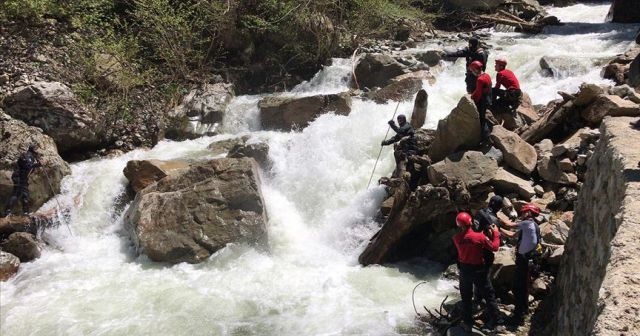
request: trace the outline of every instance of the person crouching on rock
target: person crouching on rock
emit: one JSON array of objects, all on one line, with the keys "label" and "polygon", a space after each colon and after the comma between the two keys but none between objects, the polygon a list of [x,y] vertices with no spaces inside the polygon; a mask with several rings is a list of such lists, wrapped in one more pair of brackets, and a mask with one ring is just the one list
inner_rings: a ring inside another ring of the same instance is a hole
[{"label": "person crouching on rock", "polygon": [[475,102],[479,114],[481,135],[482,140],[486,140],[489,136],[490,130],[486,120],[486,111],[489,106],[491,106],[492,82],[490,76],[483,71],[483,65],[480,61],[475,61],[470,64],[469,69],[473,74],[477,76],[477,80],[475,89],[471,95],[472,100]]},{"label": "person crouching on rock", "polygon": [[399,176],[406,170],[407,160],[410,156],[417,154],[417,144],[414,136],[415,132],[412,126],[408,123],[407,123],[405,115],[401,114],[397,118],[398,124],[397,126],[393,120],[388,121],[389,126],[396,132],[396,135],[389,139],[381,142],[381,146],[386,146],[398,142],[398,146],[395,148],[394,155],[396,163],[396,171],[394,172],[394,176]]},{"label": "person crouching on rock", "polygon": [[465,331],[470,332],[473,325],[472,308],[473,287],[475,286],[481,290],[487,305],[485,309],[487,320],[485,324],[485,328],[491,330],[495,328],[498,315],[498,308],[493,287],[485,273],[485,269],[484,250],[498,251],[500,243],[500,234],[495,225],[491,227],[493,239],[490,240],[484,233],[472,231],[472,219],[469,213],[463,212],[459,212],[456,218],[456,223],[460,231],[452,238],[458,253],[458,265],[460,274],[459,279],[459,288],[463,305],[462,312],[462,318],[463,322],[462,327]]},{"label": "person crouching on rock", "polygon": [[[519,82],[514,73],[506,68],[507,64],[507,61],[505,57],[500,57],[495,60],[496,80],[496,84],[493,90],[493,108],[497,110],[503,111],[505,110],[511,113],[514,113],[520,104],[520,100],[522,95],[520,88]],[[499,89],[502,85],[506,89]]]},{"label": "person crouching on rock", "polygon": [[20,155],[17,161],[15,170],[12,175],[12,180],[14,184],[12,193],[8,201],[5,206],[5,211],[4,215],[5,217],[10,215],[13,207],[19,199],[22,203],[23,213],[26,215],[30,213],[30,197],[28,188],[29,186],[29,177],[34,169],[41,166],[36,149],[36,144],[30,144],[27,151]]},{"label": "person crouching on rock", "polygon": [[513,289],[515,300],[515,311],[511,318],[513,324],[520,325],[524,322],[524,317],[528,312],[529,265],[531,257],[531,253],[535,251],[540,241],[540,230],[534,218],[540,214],[540,207],[530,203],[522,206],[520,210],[522,221],[516,223],[506,220],[500,219],[502,225],[510,229],[517,229],[515,232],[501,228],[500,231],[506,236],[512,238],[518,236],[518,243],[516,249],[516,265]]}]

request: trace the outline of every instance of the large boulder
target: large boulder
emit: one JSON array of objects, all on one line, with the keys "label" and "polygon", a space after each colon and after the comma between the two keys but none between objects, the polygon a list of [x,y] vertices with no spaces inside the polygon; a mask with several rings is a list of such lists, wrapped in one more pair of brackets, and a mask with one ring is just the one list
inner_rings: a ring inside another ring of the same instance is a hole
[{"label": "large boulder", "polygon": [[412,114],[410,123],[412,127],[416,130],[420,129],[424,124],[426,120],[427,109],[428,105],[428,93],[424,90],[420,90],[417,94],[414,102],[414,106]]},{"label": "large boulder", "polygon": [[596,84],[584,83],[580,87],[580,89],[576,96],[575,100],[573,102],[575,106],[582,107],[587,106],[597,99],[597,97],[604,93],[604,89]]},{"label": "large boulder", "polygon": [[428,65],[428,66],[433,67],[437,66],[440,62],[445,54],[445,52],[441,50],[427,50],[429,51],[419,53],[415,55],[416,59],[423,62]]},{"label": "large boulder", "polygon": [[40,127],[45,133],[53,138],[59,150],[65,152],[72,150],[86,150],[98,147],[102,140],[100,132],[101,117],[85,108],[78,100],[68,86],[58,82],[37,82],[33,84],[18,88],[4,99],[4,110],[13,117],[21,120],[32,126]]},{"label": "large boulder", "polygon": [[575,61],[575,59],[568,57],[556,57],[544,56],[540,59],[539,63],[543,76],[553,77],[559,79],[568,77],[572,74],[586,70],[587,68],[580,63]]},{"label": "large boulder", "polygon": [[447,117],[439,121],[434,140],[428,152],[429,157],[435,162],[442,160],[448,155],[453,153],[460,149],[473,148],[479,145],[481,139],[479,115],[475,104],[471,99],[469,95],[465,95],[460,100],[458,104]]},{"label": "large boulder", "polygon": [[213,155],[225,155],[234,147],[238,145],[246,143],[250,136],[243,136],[241,137],[230,138],[224,140],[216,141],[208,145],[207,149],[210,150]]},{"label": "large boulder", "polygon": [[21,262],[28,262],[40,257],[41,253],[40,248],[36,240],[34,235],[24,232],[15,232],[10,235],[7,240],[0,245],[3,251],[10,253],[18,257]]},{"label": "large boulder", "polygon": [[520,104],[514,114],[510,111],[502,110],[494,108],[492,111],[498,122],[502,124],[503,127],[511,131],[514,131],[523,127],[531,124],[538,120],[539,117],[528,94],[523,92],[522,96],[520,100]]},{"label": "large boulder", "polygon": [[0,250],[0,282],[5,281],[9,279],[16,274],[19,268],[20,264],[20,260],[15,256],[9,253]]},{"label": "large boulder", "polygon": [[411,99],[421,88],[422,90],[423,83],[421,79],[413,77],[408,77],[397,81],[392,81],[390,84],[379,90],[374,95],[373,100],[381,104],[385,103],[389,100],[398,101],[405,101]]},{"label": "large boulder", "polygon": [[169,113],[169,124],[165,135],[169,138],[179,139],[188,138],[190,139],[205,135],[213,135],[216,131],[216,124],[222,122],[226,109],[229,104],[235,96],[234,85],[226,83],[218,83],[214,84],[206,84],[199,88],[191,91],[183,98],[182,103]]},{"label": "large boulder", "polygon": [[[36,144],[42,167],[35,169],[29,177],[29,189],[31,200],[31,210],[35,210],[60,191],[60,183],[63,177],[71,173],[69,166],[58,154],[56,145],[51,137],[44,135],[39,128],[28,126],[22,121],[16,120],[5,114],[0,110],[0,162],[0,212],[4,212],[5,201],[10,197],[13,187],[11,176],[15,168],[15,164],[19,156],[26,150],[29,144]],[[18,207],[13,211],[17,213]]]},{"label": "large boulder", "polygon": [[586,109],[581,112],[581,116],[589,123],[593,125],[599,124],[605,116],[640,116],[640,107],[639,105],[628,100],[625,100],[616,95],[599,95],[592,104],[589,105]]},{"label": "large boulder", "polygon": [[640,3],[636,0],[613,0],[610,10],[608,14],[607,19],[613,22],[622,23],[640,23]]},{"label": "large boulder", "polygon": [[555,221],[545,223],[540,226],[540,231],[543,241],[547,243],[559,245],[564,245],[569,234],[570,227],[567,224],[560,220],[553,220]]},{"label": "large boulder", "polygon": [[522,139],[515,133],[509,131],[502,126],[496,125],[493,129],[490,138],[499,150],[500,149],[503,153],[505,162],[511,167],[518,171],[528,175],[534,171],[537,161],[537,154],[535,148]]},{"label": "large boulder", "polygon": [[552,153],[547,153],[540,157],[538,162],[537,169],[540,177],[546,181],[559,184],[567,184],[572,185],[577,183],[577,176],[574,174],[563,172],[559,167],[556,159],[550,154]]},{"label": "large boulder", "polygon": [[531,181],[526,180],[519,177],[513,174],[502,168],[500,168],[496,173],[493,179],[492,183],[497,191],[502,194],[517,193],[521,197],[526,200],[531,200],[532,197],[535,196],[535,191]]},{"label": "large boulder", "polygon": [[258,105],[260,109],[261,122],[264,129],[285,130],[291,130],[296,126],[301,128],[305,127],[319,115],[331,112],[342,115],[348,115],[351,110],[351,96],[346,92],[338,94],[320,95],[299,98],[278,96],[272,96],[264,98],[259,101]]},{"label": "large boulder", "polygon": [[127,178],[132,189],[136,193],[150,185],[171,174],[189,167],[187,162],[176,160],[167,161],[157,160],[130,160],[127,164],[123,171],[126,178]]},{"label": "large boulder", "polygon": [[471,151],[459,152],[449,156],[444,160],[428,167],[428,174],[429,182],[434,185],[439,185],[447,181],[460,181],[465,184],[468,188],[473,188],[480,185],[486,184],[494,178],[498,169],[497,162],[492,158],[481,153],[483,152]]},{"label": "large boulder", "polygon": [[490,278],[494,287],[501,292],[510,290],[513,284],[515,272],[515,248],[509,248],[503,247],[495,253],[495,259],[490,271]]},{"label": "large boulder", "polygon": [[243,143],[239,143],[232,147],[226,157],[233,158],[241,158],[246,157],[255,159],[258,164],[263,167],[268,167],[269,163],[269,147],[268,143],[264,142],[254,142],[250,143],[247,142]]},{"label": "large boulder", "polygon": [[400,75],[410,72],[407,67],[389,55],[376,53],[372,54],[367,54],[361,58],[356,67],[354,73],[357,83],[361,89],[387,86],[391,81],[391,79]]},{"label": "large boulder", "polygon": [[627,83],[631,86],[635,88],[636,88],[640,87],[640,54],[630,63],[629,68],[627,76]]},{"label": "large boulder", "polygon": [[257,165],[253,159],[245,158],[237,159],[225,158],[192,165],[189,169],[168,176],[139,192],[125,215],[125,224],[136,246],[152,260],[174,263],[184,262],[199,263],[230,243],[247,243],[263,246],[266,242],[266,212],[261,193]]}]

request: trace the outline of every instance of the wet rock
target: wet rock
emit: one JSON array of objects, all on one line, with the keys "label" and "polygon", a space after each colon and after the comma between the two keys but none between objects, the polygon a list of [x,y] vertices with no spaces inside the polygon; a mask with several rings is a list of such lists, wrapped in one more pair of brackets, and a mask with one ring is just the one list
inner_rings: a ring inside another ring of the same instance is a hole
[{"label": "wet rock", "polygon": [[393,81],[388,85],[381,89],[375,92],[373,100],[380,104],[387,102],[388,100],[399,101],[403,101],[410,100],[422,87],[423,83],[421,79],[417,78],[405,78],[397,81]]},{"label": "wet rock", "polygon": [[15,232],[28,232],[34,234],[37,232],[36,227],[32,221],[32,217],[28,216],[21,216],[11,215],[13,216],[0,217],[0,239],[3,239]]},{"label": "wet rock", "polygon": [[0,245],[3,251],[7,252],[19,258],[21,262],[28,262],[33,260],[39,258],[41,254],[39,245],[35,239],[35,236],[29,233],[23,232],[17,232],[10,234],[7,240]]},{"label": "wet rock", "polygon": [[134,192],[138,192],[150,185],[173,173],[176,173],[189,167],[187,162],[176,160],[165,161],[157,160],[133,160],[128,162],[123,172]]},{"label": "wet rock", "polygon": [[19,258],[9,253],[0,250],[0,282],[9,280],[11,277],[17,273],[20,265],[20,261]]},{"label": "wet rock", "polygon": [[640,3],[636,1],[632,0],[613,0],[610,10],[607,16],[607,20],[618,23],[636,23],[640,22]]},{"label": "wet rock", "polygon": [[481,140],[480,135],[480,124],[478,112],[476,108],[475,103],[471,100],[469,95],[465,95],[460,100],[458,104],[447,117],[439,121],[434,140],[429,150],[428,156],[435,162],[439,161],[458,150],[464,148],[473,148],[477,146]]},{"label": "wet rock", "polygon": [[[222,122],[227,107],[231,101],[235,96],[235,90],[233,84],[223,83],[216,83],[214,84],[206,84],[199,88],[191,91],[183,98],[181,104],[169,113],[170,124],[167,130],[167,137],[175,139],[191,139],[206,135],[215,135],[215,124]],[[194,127],[193,123],[199,126]]]},{"label": "wet rock", "polygon": [[500,168],[496,173],[492,183],[497,191],[502,194],[516,193],[526,200],[530,200],[536,194],[531,182],[521,178],[509,172],[502,168]]},{"label": "wet rock", "polygon": [[419,60],[431,67],[437,66],[440,62],[445,53],[441,50],[427,50],[429,51],[419,53],[414,56]]},{"label": "wet rock", "polygon": [[495,176],[498,170],[497,162],[493,159],[486,156],[480,152],[474,151],[469,151],[465,152],[459,152],[451,155],[442,161],[431,165],[428,169],[428,174],[429,182],[434,185],[439,185],[447,181],[457,180],[462,182],[469,188],[489,183]]},{"label": "wet rock", "polygon": [[640,116],[640,106],[630,101],[621,98],[615,95],[600,95],[595,100],[588,108],[582,111],[581,115],[585,120],[593,125],[599,124],[605,116]]},{"label": "wet rock", "polygon": [[37,82],[30,85],[19,88],[4,99],[4,108],[7,114],[28,124],[42,129],[44,133],[52,137],[61,153],[72,150],[85,150],[98,147],[103,140],[99,133],[99,125],[102,117],[86,109],[77,99],[69,87],[59,82]]},{"label": "wet rock", "polygon": [[359,87],[363,89],[365,88],[384,87],[390,84],[391,79],[408,72],[407,66],[400,63],[391,56],[384,54],[366,54],[358,63],[355,69],[355,74]]},{"label": "wet rock", "polygon": [[494,127],[490,137],[493,142],[503,153],[505,162],[511,167],[525,174],[530,174],[535,169],[537,160],[537,154],[535,148],[523,140],[515,133],[511,132],[496,124]]},{"label": "wet rock", "polygon": [[237,137],[223,140],[214,142],[208,145],[207,149],[211,151],[215,155],[219,155],[226,154],[235,146],[239,144],[244,144],[251,137],[247,136]]},{"label": "wet rock", "polygon": [[319,115],[331,112],[342,115],[348,115],[351,110],[351,96],[346,92],[338,94],[320,95],[299,98],[276,96],[267,97],[262,99],[258,104],[261,114],[261,122],[264,129],[281,130],[291,130],[295,127],[304,128]]},{"label": "wet rock", "polygon": [[459,278],[459,270],[457,264],[452,264],[447,267],[447,269],[443,272],[442,277],[449,280],[458,280]]},{"label": "wet rock", "polygon": [[125,215],[125,224],[136,246],[152,260],[174,263],[184,262],[195,263],[202,262],[212,254],[230,243],[247,243],[264,247],[267,241],[266,228],[266,214],[260,188],[257,165],[253,159],[247,158],[236,159],[224,158],[193,165],[188,169],[165,178],[139,192]]},{"label": "wet rock", "polygon": [[[58,154],[56,145],[51,137],[43,134],[39,128],[28,126],[23,122],[12,118],[6,114],[0,108],[0,201],[0,213],[4,212],[5,203],[12,193],[13,183],[11,178],[18,157],[27,150],[28,144],[37,144],[37,152],[40,156],[40,160],[43,166],[34,170],[29,177],[29,191],[32,204],[31,211],[35,210],[60,191],[60,183],[63,177],[71,173],[69,166]],[[17,204],[13,213],[18,213],[21,208]]]},{"label": "wet rock", "polygon": [[264,142],[258,142],[254,143],[239,143],[235,145],[230,150],[227,157],[232,158],[239,158],[246,157],[255,159],[262,167],[267,167],[269,163],[269,145]]},{"label": "wet rock", "polygon": [[428,93],[423,89],[417,93],[414,103],[414,106],[412,114],[410,123],[412,127],[416,130],[420,129],[424,124],[426,120],[427,109],[428,105]]},{"label": "wet rock", "polygon": [[572,58],[554,57],[544,56],[540,59],[539,63],[543,76],[549,77],[560,78],[565,78],[576,72],[580,72],[581,70],[585,70],[581,65]]}]

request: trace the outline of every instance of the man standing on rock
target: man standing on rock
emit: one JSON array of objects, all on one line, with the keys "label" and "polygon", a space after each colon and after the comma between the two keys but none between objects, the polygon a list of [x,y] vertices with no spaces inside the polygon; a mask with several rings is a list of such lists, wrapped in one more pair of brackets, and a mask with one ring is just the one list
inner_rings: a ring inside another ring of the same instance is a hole
[{"label": "man standing on rock", "polygon": [[465,75],[465,80],[467,93],[472,93],[475,89],[477,76],[469,70],[469,66],[470,66],[472,62],[477,61],[483,64],[482,71],[485,71],[488,58],[488,51],[480,47],[479,39],[475,38],[471,38],[468,42],[468,47],[465,48],[453,53],[449,53],[445,54],[445,57],[455,58],[462,57],[466,57],[466,67],[467,71]]},{"label": "man standing on rock", "polygon": [[417,144],[414,136],[415,132],[413,128],[406,120],[406,116],[402,114],[397,116],[398,127],[392,119],[388,123],[391,128],[396,132],[396,135],[387,140],[382,141],[381,145],[384,146],[399,142],[399,146],[394,152],[397,169],[397,175],[405,170],[406,161],[411,156],[417,154]]},{"label": "man standing on rock", "polygon": [[472,99],[475,103],[479,114],[481,135],[482,140],[486,140],[490,134],[490,130],[486,120],[486,110],[491,104],[492,81],[489,75],[484,72],[482,63],[478,61],[475,61],[470,64],[469,69],[477,78],[475,89],[471,95]]},{"label": "man standing on rock", "polygon": [[516,229],[516,232],[500,228],[501,233],[511,238],[518,236],[518,243],[516,249],[516,266],[513,290],[515,301],[515,309],[511,322],[516,325],[521,325],[524,321],[524,317],[528,312],[529,265],[531,258],[531,254],[536,250],[537,246],[540,242],[540,230],[534,218],[540,214],[540,208],[531,203],[522,206],[520,210],[521,216],[523,220],[516,224],[510,221],[501,219],[501,224],[509,229]]},{"label": "man standing on rock", "polygon": [[[493,90],[493,107],[502,110],[507,110],[512,113],[519,107],[522,94],[518,80],[513,72],[507,69],[506,70],[507,62],[506,57],[500,57],[495,60],[496,80],[496,84]],[[502,85],[506,89],[499,89]]]},{"label": "man standing on rock", "polygon": [[13,207],[19,199],[22,204],[23,212],[25,215],[30,213],[30,197],[28,188],[29,184],[29,177],[34,169],[41,166],[36,149],[37,148],[35,144],[31,144],[26,152],[25,152],[18,158],[15,169],[12,175],[12,180],[14,184],[12,194],[5,206],[5,211],[4,215],[5,217],[11,214]]},{"label": "man standing on rock", "polygon": [[462,302],[462,316],[463,322],[462,327],[465,331],[470,332],[473,325],[472,308],[473,286],[479,288],[483,295],[487,305],[485,309],[487,320],[485,324],[485,328],[491,330],[495,328],[498,315],[498,308],[493,287],[485,274],[485,269],[484,250],[495,251],[499,250],[500,238],[500,233],[495,227],[491,227],[493,239],[490,239],[482,233],[472,230],[472,218],[467,212],[459,212],[456,218],[456,223],[460,231],[452,238],[458,253],[458,265],[460,273],[459,280],[459,286]]},{"label": "man standing on rock", "polygon": [[[473,230],[476,232],[484,233],[490,240],[493,240],[493,236],[494,230],[500,223],[496,214],[502,209],[503,203],[503,198],[498,195],[493,195],[489,201],[488,207],[480,210],[476,213]],[[490,281],[489,277],[490,269],[494,262],[495,256],[493,251],[485,249],[483,250],[483,254],[485,269],[485,276],[487,277],[487,281]],[[477,301],[480,302],[482,297],[481,289],[476,287],[475,289],[474,295]]]}]

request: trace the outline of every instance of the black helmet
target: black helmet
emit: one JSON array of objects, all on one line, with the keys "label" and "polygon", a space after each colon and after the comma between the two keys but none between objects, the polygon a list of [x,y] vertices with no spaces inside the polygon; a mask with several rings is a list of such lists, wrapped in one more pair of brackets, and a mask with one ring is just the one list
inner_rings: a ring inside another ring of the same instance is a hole
[{"label": "black helmet", "polygon": [[479,45],[479,40],[477,38],[473,37],[468,40],[469,44],[473,49],[477,49]]},{"label": "black helmet", "polygon": [[399,114],[397,117],[398,120],[402,120],[406,121],[406,116],[403,114]]},{"label": "black helmet", "polygon": [[28,146],[28,151],[32,152],[36,152],[35,151],[37,148],[37,144],[33,143]]},{"label": "black helmet", "polygon": [[502,197],[498,195],[493,195],[489,201],[488,207],[497,212],[498,211],[503,207],[503,199]]}]

